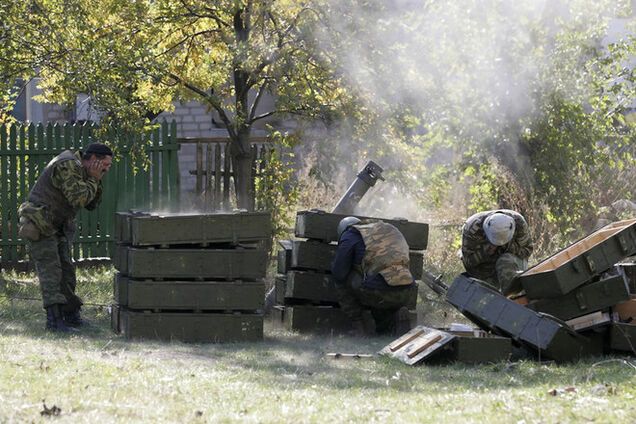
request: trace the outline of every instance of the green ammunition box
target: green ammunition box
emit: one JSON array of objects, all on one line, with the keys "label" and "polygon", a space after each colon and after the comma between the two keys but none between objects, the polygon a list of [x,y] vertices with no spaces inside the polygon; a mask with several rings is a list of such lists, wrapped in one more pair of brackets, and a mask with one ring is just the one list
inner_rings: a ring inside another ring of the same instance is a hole
[{"label": "green ammunition box", "polygon": [[611,326],[610,335],[610,345],[611,349],[625,352],[629,352],[633,355],[636,355],[636,325],[633,324],[619,323],[614,322]]},{"label": "green ammunition box", "polygon": [[[295,229],[295,236],[303,238],[316,239],[325,242],[338,241],[337,226],[341,219],[349,215],[345,215],[335,214],[317,210],[310,210],[308,211],[301,211],[297,213]],[[404,236],[411,250],[426,250],[428,239],[428,224],[413,222],[405,220],[395,219],[373,218],[361,216],[356,216],[361,219],[370,219],[379,220],[394,225]]]},{"label": "green ammunition box", "polygon": [[[313,270],[321,272],[329,272],[331,268],[331,264],[335,256],[337,245],[323,243],[313,240],[304,241],[295,239],[292,243],[292,252],[291,267],[295,269],[304,270]],[[423,264],[423,253],[418,251],[410,251],[410,260],[409,267],[414,279],[420,280],[422,276]]]},{"label": "green ammunition box", "polygon": [[121,332],[119,320],[120,314],[120,307],[117,305],[112,305],[110,306],[111,322],[111,328],[114,332],[118,334]]},{"label": "green ammunition box", "polygon": [[509,359],[512,353],[512,341],[510,338],[491,335],[473,336],[458,335],[448,344],[443,346],[441,351],[436,355],[435,359],[442,362],[459,362],[472,364],[481,363],[491,363],[505,361]]},{"label": "green ammunition box", "polygon": [[624,221],[620,221],[610,224],[591,234],[526,271],[518,277],[529,299],[541,299],[561,296],[571,291],[611,268],[622,259],[636,253],[636,219]]},{"label": "green ammunition box", "polygon": [[114,235],[116,243],[129,244],[131,240],[130,225],[129,219],[132,213],[122,212],[115,212],[115,220]]},{"label": "green ammunition box", "polygon": [[504,361],[508,359],[512,350],[512,339],[492,335],[480,330],[468,334],[451,332],[444,329],[435,329],[423,326],[417,326],[403,336],[397,339],[382,349],[379,353],[395,358],[409,365],[416,365],[426,362],[438,363],[443,362],[484,363]]},{"label": "green ammunition box", "polygon": [[231,310],[254,311],[263,308],[265,289],[265,281],[159,281],[130,279],[120,274],[115,275],[115,299],[119,305],[134,309],[207,311],[214,310]]},{"label": "green ammunition box", "polygon": [[529,301],[527,307],[535,311],[549,314],[562,320],[567,320],[607,308],[629,299],[629,292],[622,276],[619,275],[596,282],[587,284],[580,287],[561,297]]},{"label": "green ammunition box", "polygon": [[[197,244],[255,242],[268,240],[271,236],[272,232],[271,216],[269,212],[241,212],[237,213],[174,214],[138,213],[131,213],[123,219],[122,214],[118,214],[118,233],[120,243],[127,243],[138,246],[186,244]],[[124,228],[127,224],[129,228]]]},{"label": "green ammunition box", "polygon": [[263,314],[223,313],[187,313],[171,312],[161,313],[134,311],[124,308],[120,308],[120,328],[127,339],[146,339],[171,341],[176,340],[184,342],[203,343],[236,342],[258,341],[263,339]]},{"label": "green ammunition box", "polygon": [[329,274],[304,271],[291,271],[287,273],[283,296],[286,302],[296,300],[306,300],[316,302],[338,302],[334,284]]},{"label": "green ammunition box", "polygon": [[292,253],[292,240],[280,240],[279,243],[280,248],[277,253],[277,272],[280,274],[285,274],[291,269]]},{"label": "green ammunition box", "polygon": [[[281,323],[286,330],[304,333],[343,333],[351,330],[351,324],[349,319],[346,315],[340,308],[332,306],[299,305],[289,306],[285,306],[279,305],[274,308],[272,316],[275,324]],[[417,311],[409,310],[412,325],[417,325]]]},{"label": "green ammunition box", "polygon": [[624,277],[629,289],[631,294],[636,294],[636,263],[630,262],[628,263],[621,263],[616,265],[619,270]]},{"label": "green ammunition box", "polygon": [[120,244],[113,259],[115,267],[121,273],[133,278],[180,279],[193,279],[258,280],[265,277],[268,255],[264,249],[188,249],[134,248]]},{"label": "green ammunition box", "polygon": [[286,306],[283,308],[277,308],[278,318],[282,320],[283,328],[289,331],[295,331],[303,333],[343,333],[351,330],[351,326],[350,321],[346,315],[340,308],[331,306],[317,306],[300,305],[296,306]]},{"label": "green ammunition box", "polygon": [[286,275],[281,274],[277,274],[275,278],[275,283],[274,281],[275,289],[275,300],[276,304],[280,304],[281,305],[285,303],[286,281],[287,280]]},{"label": "green ammunition box", "polygon": [[487,287],[485,283],[461,273],[448,289],[446,300],[482,329],[510,338],[536,352],[539,356],[560,361],[574,360],[583,356],[602,353],[602,347],[589,339],[578,334],[563,323],[549,316],[533,311],[506,298],[498,292]]}]

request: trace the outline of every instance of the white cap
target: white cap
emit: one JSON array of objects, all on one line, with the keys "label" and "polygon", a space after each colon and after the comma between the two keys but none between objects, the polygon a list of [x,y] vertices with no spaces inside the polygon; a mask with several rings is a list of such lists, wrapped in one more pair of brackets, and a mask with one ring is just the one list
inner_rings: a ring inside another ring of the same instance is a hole
[{"label": "white cap", "polygon": [[515,230],[515,220],[510,216],[501,212],[497,212],[490,215],[484,220],[483,227],[486,237],[490,243],[496,246],[503,246],[512,240]]}]

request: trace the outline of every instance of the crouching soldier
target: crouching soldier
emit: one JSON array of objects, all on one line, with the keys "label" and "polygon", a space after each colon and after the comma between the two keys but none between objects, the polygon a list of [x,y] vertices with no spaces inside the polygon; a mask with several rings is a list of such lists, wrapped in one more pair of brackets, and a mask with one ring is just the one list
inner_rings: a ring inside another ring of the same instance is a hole
[{"label": "crouching soldier", "polygon": [[95,209],[101,200],[102,186],[101,180],[111,166],[113,153],[109,147],[100,143],[91,143],[84,153],[66,150],[51,160],[42,172],[29,194],[26,202],[19,207],[20,225],[19,234],[25,240],[39,280],[45,310],[47,315],[46,330],[67,332],[83,323],[80,315],[81,299],[75,294],[76,278],[74,265],[71,259],[71,246],[75,231],[75,218],[80,208]]},{"label": "crouching soldier", "polygon": [[339,239],[335,258],[331,268],[341,308],[351,320],[354,334],[360,336],[366,336],[378,333],[391,333],[397,337],[410,330],[409,312],[407,306],[417,294],[417,287],[409,269],[409,248],[402,234],[392,225],[382,222],[372,222],[364,223],[355,217],[347,217],[341,220],[337,228]]},{"label": "crouching soldier", "polygon": [[505,295],[513,294],[522,290],[515,278],[519,273],[527,269],[529,257],[533,250],[527,223],[522,215],[512,210],[503,209],[476,213],[467,220],[463,227],[461,255],[464,266],[468,274],[491,284]]}]

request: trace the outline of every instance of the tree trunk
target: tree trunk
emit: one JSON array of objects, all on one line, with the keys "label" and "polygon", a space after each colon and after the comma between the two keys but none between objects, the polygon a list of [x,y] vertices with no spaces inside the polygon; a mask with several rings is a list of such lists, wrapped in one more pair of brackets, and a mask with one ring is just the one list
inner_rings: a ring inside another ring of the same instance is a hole
[{"label": "tree trunk", "polygon": [[238,140],[232,140],[232,144],[231,149],[235,188],[237,199],[237,208],[244,209],[250,211],[254,211],[254,202],[255,194],[252,189],[251,179],[252,177],[252,160],[249,136],[249,131],[239,133]]}]

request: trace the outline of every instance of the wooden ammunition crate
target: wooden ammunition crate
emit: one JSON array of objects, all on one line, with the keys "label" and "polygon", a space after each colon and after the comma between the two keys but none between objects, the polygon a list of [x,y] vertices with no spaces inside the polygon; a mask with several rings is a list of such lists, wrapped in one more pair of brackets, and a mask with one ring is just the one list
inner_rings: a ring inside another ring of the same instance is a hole
[{"label": "wooden ammunition crate", "polygon": [[190,313],[168,312],[152,312],[136,311],[119,307],[119,329],[127,339],[146,339],[170,341],[175,340],[196,343],[243,342],[263,340],[263,314],[222,313]]},{"label": "wooden ammunition crate", "polygon": [[291,269],[292,255],[292,240],[280,240],[279,243],[280,248],[277,253],[277,272],[280,274],[285,274]]},{"label": "wooden ammunition crate", "polygon": [[[340,308],[331,306],[325,306],[301,305],[287,306],[277,305],[273,311],[272,318],[275,324],[281,323],[286,330],[304,333],[343,333],[351,330],[351,324],[349,319],[346,315]],[[417,315],[416,311],[410,311],[411,325],[417,325]]]},{"label": "wooden ammunition crate", "polygon": [[271,216],[269,212],[242,212],[238,213],[215,213],[185,214],[169,213],[165,214],[153,213],[116,213],[116,233],[118,242],[138,246],[188,244],[198,244],[256,242],[269,240],[272,232]]},{"label": "wooden ammunition crate", "polygon": [[263,249],[183,249],[137,248],[119,245],[113,260],[116,269],[122,273],[133,278],[166,279],[196,279],[257,280],[265,278],[268,255],[267,251]]},{"label": "wooden ammunition crate", "polygon": [[636,355],[636,324],[616,323],[611,324],[610,337],[610,346],[613,350],[632,353],[632,355]]},{"label": "wooden ammunition crate", "polygon": [[265,281],[169,281],[135,280],[117,273],[114,279],[114,295],[117,303],[130,309],[171,310],[194,310],[198,311],[227,310],[255,311],[263,308],[265,289]]},{"label": "wooden ammunition crate", "polygon": [[428,361],[436,363],[443,362],[483,363],[504,361],[508,359],[512,351],[512,342],[510,338],[500,337],[489,334],[481,330],[474,331],[469,334],[453,332],[443,329],[435,329],[423,326],[417,326],[403,336],[397,339],[382,349],[379,353],[388,356],[395,358],[409,365],[418,365]]},{"label": "wooden ammunition crate", "polygon": [[630,295],[630,299],[624,302],[617,304],[612,307],[612,312],[616,313],[619,317],[620,321],[630,323],[636,323],[636,295]]},{"label": "wooden ammunition crate", "polygon": [[576,333],[562,322],[550,317],[531,310],[503,296],[498,292],[487,287],[485,283],[461,273],[454,281],[447,292],[446,299],[469,319],[485,330],[501,336],[510,337],[535,352],[541,357],[562,361],[574,360],[587,355],[602,354],[602,346]]},{"label": "wooden ammunition crate", "polygon": [[[338,240],[337,227],[339,222],[348,215],[343,215],[314,210],[308,211],[301,211],[297,213],[295,229],[295,236],[303,238],[316,239],[327,243]],[[397,219],[373,218],[356,216],[361,219],[368,219],[379,220],[394,225],[404,236],[411,250],[426,250],[428,239],[428,224],[424,223],[420,223]]]},{"label": "wooden ammunition crate", "polygon": [[616,265],[619,270],[624,277],[629,289],[630,293],[636,295],[636,263],[632,262],[627,263],[621,263]]},{"label": "wooden ammunition crate", "polygon": [[288,302],[296,300],[304,300],[316,302],[338,302],[335,286],[329,274],[306,271],[289,271],[286,275],[277,285],[277,291],[282,290],[282,300]]},{"label": "wooden ammunition crate", "polygon": [[545,299],[530,301],[526,306],[532,310],[549,314],[563,320],[567,320],[594,312],[608,308],[629,299],[629,292],[622,276],[619,275],[596,282],[584,285],[563,296],[556,298]]},{"label": "wooden ammunition crate", "polygon": [[[328,244],[315,241],[293,240],[292,245],[291,268],[302,270],[312,270],[320,272],[330,272],[332,263],[336,253],[337,245],[333,244]],[[418,251],[410,251],[409,255],[410,259],[409,267],[414,279],[421,280],[423,269],[423,253]]]},{"label": "wooden ammunition crate", "polygon": [[529,299],[538,299],[556,297],[566,294],[611,268],[625,257],[636,254],[636,219],[621,221],[610,224],[591,234],[526,271],[518,277]]}]

